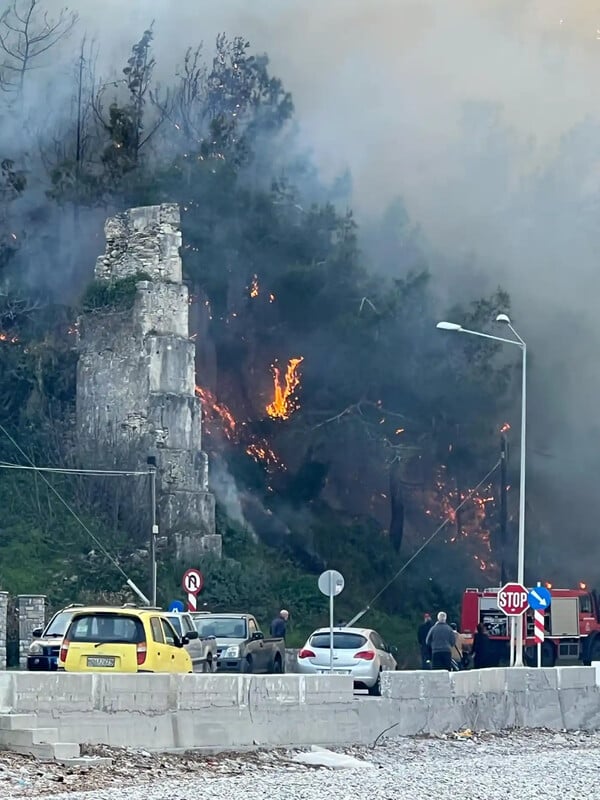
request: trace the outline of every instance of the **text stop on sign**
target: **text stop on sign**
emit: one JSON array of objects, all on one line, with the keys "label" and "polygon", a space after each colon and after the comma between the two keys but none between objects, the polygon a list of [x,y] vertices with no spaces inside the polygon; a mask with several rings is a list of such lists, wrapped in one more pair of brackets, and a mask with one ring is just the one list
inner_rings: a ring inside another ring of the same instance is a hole
[{"label": "text stop on sign", "polygon": [[523,614],[528,606],[528,592],[520,583],[508,583],[499,592],[497,598],[498,607],[508,616],[519,616]]}]

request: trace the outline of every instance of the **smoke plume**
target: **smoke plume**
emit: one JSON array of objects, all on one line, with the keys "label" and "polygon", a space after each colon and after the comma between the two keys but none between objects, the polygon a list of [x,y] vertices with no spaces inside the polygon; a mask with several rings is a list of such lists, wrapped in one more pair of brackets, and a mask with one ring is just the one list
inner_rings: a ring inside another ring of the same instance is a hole
[{"label": "smoke plume", "polygon": [[[205,41],[209,49],[218,30],[247,37],[255,50],[269,53],[272,71],[294,95],[300,144],[310,149],[325,181],[351,170],[352,204],[365,228],[375,230],[380,217],[399,197],[412,225],[418,225],[431,270],[444,288],[442,307],[502,284],[512,294],[515,325],[531,347],[528,514],[549,536],[533,568],[548,571],[562,562],[563,536],[569,539],[573,572],[563,565],[564,580],[577,578],[585,549],[595,535],[600,502],[596,491],[600,434],[596,417],[600,377],[594,361],[600,346],[600,326],[596,309],[600,164],[597,153],[600,118],[593,102],[600,45],[596,4],[588,0],[454,0],[448,3],[437,0],[330,0],[326,3],[272,0],[218,2],[214,0],[155,0],[151,7],[143,0],[106,0],[102,3],[71,2],[81,21],[59,57],[66,83],[78,36],[85,34],[99,46],[97,71],[107,74],[113,64],[121,64],[129,48],[154,16],[159,80],[169,81],[185,45]],[[398,268],[391,253],[384,268],[393,275]]]}]

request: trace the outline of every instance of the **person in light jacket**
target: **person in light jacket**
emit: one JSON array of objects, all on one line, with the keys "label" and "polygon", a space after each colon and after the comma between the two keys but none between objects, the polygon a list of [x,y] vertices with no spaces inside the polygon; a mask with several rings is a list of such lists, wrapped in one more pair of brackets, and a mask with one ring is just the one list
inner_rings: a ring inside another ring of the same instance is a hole
[{"label": "person in light jacket", "polygon": [[452,670],[452,650],[455,644],[455,633],[447,622],[447,614],[444,612],[439,612],[437,616],[437,621],[427,635],[426,644],[431,648],[432,654],[432,669],[437,670]]}]

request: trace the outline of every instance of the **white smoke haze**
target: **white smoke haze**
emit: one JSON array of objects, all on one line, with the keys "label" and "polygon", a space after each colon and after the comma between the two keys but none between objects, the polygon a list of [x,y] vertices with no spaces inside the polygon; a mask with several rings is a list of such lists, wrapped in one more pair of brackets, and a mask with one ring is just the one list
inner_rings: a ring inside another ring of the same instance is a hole
[{"label": "white smoke haze", "polygon": [[[98,74],[121,69],[131,46],[154,19],[158,80],[167,85],[186,47],[204,41],[208,59],[217,32],[248,37],[254,51],[269,53],[272,71],[293,95],[301,143],[309,147],[325,181],[351,169],[352,203],[361,224],[373,225],[392,202],[400,196],[412,223],[419,225],[432,255],[431,268],[445,287],[447,301],[467,300],[502,283],[512,296],[514,323],[530,344],[530,505],[533,516],[552,541],[539,564],[547,570],[562,562],[563,537],[583,553],[595,535],[600,503],[596,489],[600,444],[598,420],[600,327],[597,315],[600,175],[597,68],[600,57],[600,11],[591,0],[365,0],[226,0],[131,0],[77,1],[69,4],[80,16],[79,25],[56,58],[66,67],[84,33],[98,43]],[[57,10],[64,0],[50,0],[46,5]]]}]

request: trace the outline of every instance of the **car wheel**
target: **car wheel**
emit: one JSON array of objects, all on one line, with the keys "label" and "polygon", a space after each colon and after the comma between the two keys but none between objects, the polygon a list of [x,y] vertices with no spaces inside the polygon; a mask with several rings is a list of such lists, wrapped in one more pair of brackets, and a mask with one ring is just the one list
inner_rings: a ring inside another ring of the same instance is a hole
[{"label": "car wheel", "polygon": [[203,664],[203,670],[202,668],[203,673],[212,673],[213,671],[212,662],[212,658],[209,656],[205,661]]},{"label": "car wheel", "polygon": [[274,661],[272,671],[273,674],[280,674],[283,672],[282,668],[282,664],[281,660],[279,656],[277,656]]},{"label": "car wheel", "polygon": [[371,696],[381,696],[381,672],[379,672],[377,679],[374,685],[368,688],[368,694]]},{"label": "car wheel", "polygon": [[252,674],[253,670],[253,664],[252,657],[248,656],[242,663],[242,672],[248,674]]}]

